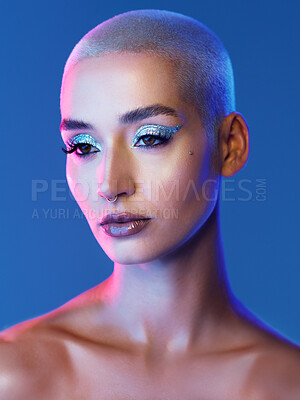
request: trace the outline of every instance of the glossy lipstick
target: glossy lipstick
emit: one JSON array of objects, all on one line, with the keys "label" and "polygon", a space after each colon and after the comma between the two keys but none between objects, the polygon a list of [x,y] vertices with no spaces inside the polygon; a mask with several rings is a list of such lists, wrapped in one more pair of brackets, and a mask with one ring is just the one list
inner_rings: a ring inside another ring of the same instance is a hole
[{"label": "glossy lipstick", "polygon": [[137,214],[127,213],[122,213],[118,214],[110,214],[103,218],[100,224],[101,229],[108,235],[114,237],[124,237],[132,235],[137,233],[141,231],[149,222],[151,218],[148,218]]}]

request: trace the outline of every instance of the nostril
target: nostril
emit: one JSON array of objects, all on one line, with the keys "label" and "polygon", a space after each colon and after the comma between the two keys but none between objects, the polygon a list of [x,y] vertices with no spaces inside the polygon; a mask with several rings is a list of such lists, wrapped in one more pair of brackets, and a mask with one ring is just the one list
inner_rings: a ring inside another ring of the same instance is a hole
[{"label": "nostril", "polygon": [[112,199],[117,195],[118,197],[123,196],[129,197],[135,193],[135,185],[132,179],[124,178],[126,179],[121,179],[107,180],[100,183],[98,183],[96,191],[97,195],[106,199]]}]

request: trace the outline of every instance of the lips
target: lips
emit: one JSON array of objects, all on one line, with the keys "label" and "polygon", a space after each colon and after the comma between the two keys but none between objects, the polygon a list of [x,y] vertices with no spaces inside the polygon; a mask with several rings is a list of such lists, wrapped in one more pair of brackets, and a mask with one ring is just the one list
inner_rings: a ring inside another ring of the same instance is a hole
[{"label": "lips", "polygon": [[109,214],[104,217],[100,223],[101,230],[105,233],[111,237],[118,238],[126,238],[130,236],[134,235],[142,231],[150,222],[151,218],[142,215],[126,212],[116,214]]},{"label": "lips", "polygon": [[137,214],[127,212],[122,212],[124,213],[113,214],[109,214],[107,215],[100,221],[100,225],[105,225],[111,223],[123,223],[133,221],[143,220],[147,220],[152,219],[145,216]]}]

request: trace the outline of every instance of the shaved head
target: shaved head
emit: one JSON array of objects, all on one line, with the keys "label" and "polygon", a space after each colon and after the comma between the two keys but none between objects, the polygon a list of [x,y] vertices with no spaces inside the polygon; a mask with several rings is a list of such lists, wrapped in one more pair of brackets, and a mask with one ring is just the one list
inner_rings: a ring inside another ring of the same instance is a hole
[{"label": "shaved head", "polygon": [[234,81],[232,67],[229,55],[220,39],[208,27],[196,20],[178,13],[160,10],[135,10],[118,15],[98,25],[86,34],[76,45],[72,51],[65,65],[64,76],[68,69],[84,59],[91,57],[95,57],[110,53],[122,52],[151,54],[160,57],[168,63],[173,69],[180,94],[183,100],[194,105],[199,113],[207,134],[214,148],[217,144],[216,139],[218,130],[224,118],[235,109]]}]

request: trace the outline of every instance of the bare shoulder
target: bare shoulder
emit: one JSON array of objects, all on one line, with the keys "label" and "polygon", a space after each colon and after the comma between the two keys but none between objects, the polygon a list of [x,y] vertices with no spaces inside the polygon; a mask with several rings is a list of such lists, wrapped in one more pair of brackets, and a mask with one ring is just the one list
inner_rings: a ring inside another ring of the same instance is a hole
[{"label": "bare shoulder", "polygon": [[[89,293],[74,299],[50,313],[16,325],[0,333],[0,400],[40,399],[63,400],[67,398],[82,399],[82,395],[78,394],[89,380],[93,371],[92,365],[102,365],[102,349],[106,355],[109,349],[118,347],[127,349],[128,341],[122,334],[101,302]],[[84,374],[85,380],[81,380]]]},{"label": "bare shoulder", "polygon": [[238,325],[235,320],[231,324],[231,337],[232,335],[232,326],[235,326],[235,337],[241,337],[244,344],[249,344],[245,347],[247,356],[245,360],[243,371],[243,393],[242,398],[250,399],[279,400],[300,400],[300,346],[292,342],[277,332],[260,319],[243,305],[237,298],[234,302],[234,316],[237,317]]},{"label": "bare shoulder", "polygon": [[[51,322],[51,318],[40,317],[16,325],[0,333],[0,400],[11,400],[35,398],[55,398],[60,399],[61,394],[71,378],[72,365],[68,349],[65,343],[60,336],[55,334],[55,329],[52,329]],[[60,394],[56,397],[55,391]]]},{"label": "bare shoulder", "polygon": [[[96,330],[94,322],[94,308],[97,303],[98,317],[102,315],[102,308],[92,291],[80,295],[57,309],[49,313],[18,324],[0,333],[0,400],[14,400],[40,398],[58,400],[68,398],[70,391],[75,386],[76,368],[83,366],[75,360],[81,358],[82,354],[86,354],[86,350],[90,348],[94,351],[96,345],[111,341],[111,332],[107,329]],[[96,336],[99,342],[95,341]]]},{"label": "bare shoulder", "polygon": [[257,393],[266,400],[300,400],[300,347],[297,345],[275,334],[267,334],[255,347],[255,356],[254,361],[248,374],[247,385],[249,392]]}]

